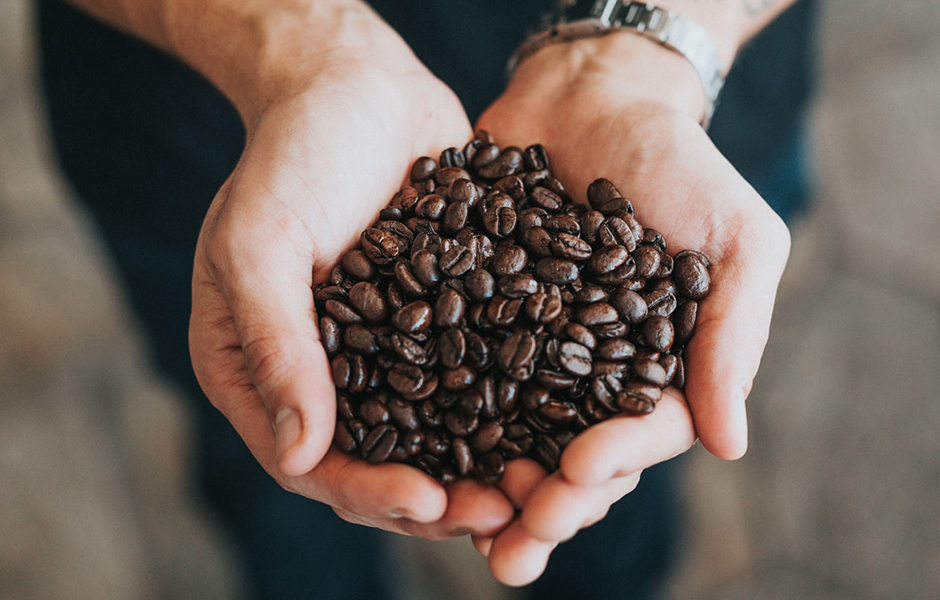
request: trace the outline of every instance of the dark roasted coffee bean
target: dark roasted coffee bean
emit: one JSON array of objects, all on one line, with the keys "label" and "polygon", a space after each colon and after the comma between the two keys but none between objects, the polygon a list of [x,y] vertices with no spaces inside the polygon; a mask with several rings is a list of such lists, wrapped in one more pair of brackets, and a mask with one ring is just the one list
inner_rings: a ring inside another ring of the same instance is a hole
[{"label": "dark roasted coffee bean", "polygon": [[470,207],[475,206],[479,200],[483,197],[484,193],[480,187],[468,179],[458,179],[449,185],[447,195],[454,203],[465,203]]},{"label": "dark roasted coffee bean", "polygon": [[372,330],[362,325],[354,324],[347,327],[343,333],[343,340],[346,347],[357,353],[365,355],[371,355],[378,352],[379,348],[375,334]]},{"label": "dark roasted coffee bean", "polygon": [[451,147],[444,150],[441,154],[439,160],[440,167],[454,167],[463,168],[466,164],[466,160],[462,151],[453,147]]},{"label": "dark roasted coffee bean", "polygon": [[432,157],[421,157],[416,160],[412,166],[410,177],[412,182],[423,182],[431,178],[437,169],[437,164]]},{"label": "dark roasted coffee bean", "polygon": [[464,280],[465,289],[468,295],[474,300],[478,302],[482,302],[487,301],[493,297],[496,287],[495,280],[492,274],[485,269],[477,268],[468,272]]},{"label": "dark roasted coffee bean", "polygon": [[535,227],[542,227],[548,216],[547,210],[537,207],[531,207],[517,212],[517,231],[524,232],[530,228]]},{"label": "dark roasted coffee bean", "polygon": [[562,368],[574,375],[583,377],[589,375],[592,370],[592,358],[591,351],[586,347],[576,342],[566,341],[559,346],[558,353],[558,360]]},{"label": "dark roasted coffee bean", "polygon": [[452,441],[452,449],[457,470],[458,475],[462,477],[466,477],[473,471],[474,465],[474,460],[472,451],[467,441],[458,437]]},{"label": "dark roasted coffee bean", "polygon": [[516,201],[522,200],[526,194],[524,185],[522,181],[518,176],[512,175],[502,178],[492,185],[492,190],[503,192]]},{"label": "dark roasted coffee bean", "polygon": [[320,321],[320,331],[321,341],[328,356],[332,357],[339,351],[341,344],[341,335],[339,326],[335,319],[325,315]]},{"label": "dark roasted coffee bean", "polygon": [[621,318],[627,323],[632,325],[637,324],[644,320],[647,316],[648,312],[648,306],[642,296],[635,292],[623,287],[618,287],[611,295],[609,301],[611,305],[615,307]]},{"label": "dark roasted coffee bean", "polygon": [[343,420],[348,421],[355,418],[350,396],[344,392],[337,391],[336,399],[337,403],[337,413]]},{"label": "dark roasted coffee bean", "polygon": [[314,295],[316,302],[323,303],[330,299],[344,301],[348,299],[348,291],[339,285],[323,285],[318,287]]},{"label": "dark roasted coffee bean", "polygon": [[441,374],[440,381],[443,388],[449,391],[463,391],[473,386],[476,381],[477,376],[476,371],[465,365],[452,369],[446,370]]},{"label": "dark roasted coffee bean", "polygon": [[593,280],[595,283],[608,286],[618,286],[626,284],[634,277],[636,270],[636,266],[632,258],[629,256],[625,262],[611,272],[596,276]]},{"label": "dark roasted coffee bean", "polygon": [[618,377],[621,377],[629,372],[629,366],[626,362],[616,361],[608,361],[597,358],[593,361],[591,377],[597,377],[611,375]]},{"label": "dark roasted coffee bean", "polygon": [[621,361],[630,359],[634,357],[636,353],[636,349],[634,345],[626,339],[618,338],[607,339],[600,343],[597,348],[596,355],[604,360],[615,361]]},{"label": "dark roasted coffee bean", "polygon": [[478,148],[471,160],[472,167],[477,171],[484,166],[495,160],[500,155],[500,148],[491,142]]},{"label": "dark roasted coffee bean", "polygon": [[421,428],[421,423],[418,418],[416,409],[414,404],[405,400],[398,398],[394,398],[388,402],[388,410],[391,420],[396,423],[399,427],[409,430],[415,430]]},{"label": "dark roasted coffee bean", "polygon": [[551,215],[544,220],[543,227],[552,234],[565,233],[575,236],[580,235],[580,224],[576,217],[566,214]]},{"label": "dark roasted coffee bean", "polygon": [[535,276],[539,281],[561,285],[569,284],[577,279],[579,274],[577,266],[575,263],[569,260],[560,258],[544,258],[537,262],[535,268]]},{"label": "dark roasted coffee bean", "polygon": [[361,449],[363,457],[371,464],[378,464],[386,461],[394,449],[398,440],[398,433],[395,428],[387,424],[383,424],[371,430],[362,443]]},{"label": "dark roasted coffee bean", "polygon": [[652,278],[663,280],[663,278],[668,278],[672,274],[674,267],[674,260],[669,254],[662,253],[660,257],[660,263],[658,269],[653,273]]},{"label": "dark roasted coffee bean", "polygon": [[617,198],[622,198],[622,195],[613,183],[604,178],[599,178],[592,182],[588,187],[587,194],[590,205],[596,210],[612,199]]},{"label": "dark roasted coffee bean", "polygon": [[661,389],[657,386],[649,383],[638,381],[629,381],[623,387],[623,391],[618,394],[616,398],[616,402],[617,406],[620,410],[629,414],[644,414],[651,412],[661,397],[662,393]]},{"label": "dark roasted coffee bean", "polygon": [[506,148],[492,161],[477,169],[477,174],[484,179],[495,180],[522,172],[523,166],[523,152],[518,148],[510,146]]},{"label": "dark roasted coffee bean", "polygon": [[643,297],[648,306],[649,314],[667,317],[673,313],[677,306],[677,298],[672,294],[663,290],[656,290]]},{"label": "dark roasted coffee bean", "polygon": [[412,457],[416,456],[422,451],[424,442],[424,433],[416,430],[409,430],[400,435],[399,446],[404,449],[407,455]]},{"label": "dark roasted coffee bean", "polygon": [[420,218],[434,221],[441,220],[447,207],[447,202],[443,197],[437,194],[430,194],[420,199],[415,206],[415,215]]},{"label": "dark roasted coffee bean", "polygon": [[600,212],[606,216],[634,215],[634,208],[631,202],[623,198],[614,198],[603,204],[600,208]]},{"label": "dark roasted coffee bean", "polygon": [[504,207],[492,206],[483,214],[483,224],[486,231],[493,235],[501,238],[509,235],[515,229],[517,220],[515,210],[511,207]]},{"label": "dark roasted coffee bean", "polygon": [[404,214],[402,208],[399,206],[391,206],[381,209],[378,216],[382,220],[399,220],[399,221],[404,219]]},{"label": "dark roasted coffee bean", "polygon": [[473,265],[474,257],[469,248],[458,244],[451,247],[444,251],[439,260],[440,267],[444,273],[451,277],[459,277],[468,271]]},{"label": "dark roasted coffee bean", "polygon": [[549,421],[562,424],[570,423],[576,419],[578,413],[577,408],[573,403],[565,401],[550,401],[539,408],[539,414]]},{"label": "dark roasted coffee bean", "polygon": [[551,235],[546,229],[536,226],[525,230],[522,237],[522,241],[525,248],[529,253],[536,257],[546,257],[551,255],[550,245],[551,243]]},{"label": "dark roasted coffee bean", "polygon": [[649,359],[639,360],[634,363],[634,369],[638,377],[644,381],[662,388],[666,386],[668,382],[666,371],[660,363]]},{"label": "dark roasted coffee bean", "polygon": [[605,340],[625,337],[630,331],[629,326],[621,322],[617,321],[618,322],[607,323],[596,325],[592,327],[592,332],[598,340]]},{"label": "dark roasted coffee bean", "polygon": [[475,476],[484,484],[491,485],[499,481],[502,477],[505,471],[505,462],[503,456],[498,452],[492,451],[483,455],[481,459],[478,461],[474,471]]},{"label": "dark roasted coffee bean", "polygon": [[551,390],[555,390],[571,388],[577,382],[577,378],[569,374],[547,369],[538,369],[535,374],[535,380],[542,386]]},{"label": "dark roasted coffee bean", "polygon": [[350,453],[355,451],[357,449],[358,445],[355,439],[349,429],[349,427],[346,423],[338,422],[335,427],[333,440],[335,445],[344,452]]},{"label": "dark roasted coffee bean", "polygon": [[432,322],[433,312],[431,307],[426,301],[415,301],[405,305],[394,314],[392,318],[392,323],[394,327],[403,332],[409,334],[420,333],[426,331]]},{"label": "dark roasted coffee bean", "polygon": [[557,295],[540,292],[532,295],[527,298],[524,306],[526,314],[531,321],[539,323],[545,323],[553,320],[560,314],[562,307],[561,297]]},{"label": "dark roasted coffee bean", "polygon": [[536,171],[550,168],[550,163],[549,156],[545,148],[540,144],[534,144],[526,148],[524,152],[524,166],[527,171]]},{"label": "dark roasted coffee bean", "polygon": [[674,379],[679,366],[677,357],[672,354],[663,354],[659,360],[659,364],[663,367],[665,375],[665,380],[667,384],[671,383]]},{"label": "dark roasted coffee bean", "polygon": [[516,273],[501,276],[497,283],[497,288],[501,295],[511,298],[523,298],[534,294],[538,289],[538,282],[530,274]]},{"label": "dark roasted coffee bean", "polygon": [[531,455],[533,459],[549,472],[553,472],[557,469],[561,453],[561,450],[556,442],[548,436],[542,435],[538,435],[534,441]]},{"label": "dark roasted coffee bean", "polygon": [[[419,420],[426,428],[433,429],[441,426],[443,419],[437,404],[430,400],[424,400],[418,407],[416,412]],[[430,452],[429,446],[435,441],[439,439],[439,435],[432,431],[425,433],[425,449]],[[445,448],[441,453],[447,450]]]},{"label": "dark roasted coffee bean", "polygon": [[577,236],[568,233],[560,232],[551,240],[550,249],[555,255],[565,259],[578,260],[586,260],[591,257],[592,251],[590,244]]},{"label": "dark roasted coffee bean", "polygon": [[624,390],[620,379],[616,375],[610,374],[595,377],[591,382],[591,392],[596,400],[607,410],[613,412],[618,410],[616,407],[616,395]]},{"label": "dark roasted coffee bean", "polygon": [[638,277],[648,278],[652,276],[658,269],[660,265],[660,253],[653,245],[639,245],[633,252],[632,255],[636,264],[636,272]]},{"label": "dark roasted coffee bean", "polygon": [[528,331],[517,331],[501,344],[498,355],[498,363],[505,373],[514,379],[524,381],[530,378],[534,372],[534,361],[537,347],[535,338]]},{"label": "dark roasted coffee bean", "polygon": [[582,289],[578,290],[573,299],[575,303],[582,304],[590,304],[596,302],[603,302],[608,301],[609,295],[605,289],[596,285],[585,285]]},{"label": "dark roasted coffee bean", "polygon": [[501,296],[495,296],[487,306],[486,317],[489,323],[498,327],[508,327],[514,323],[522,305],[522,299],[512,299]]},{"label": "dark roasted coffee bean", "polygon": [[443,420],[444,425],[448,432],[456,436],[463,438],[472,434],[477,428],[479,424],[479,419],[478,414],[452,410],[444,413]]},{"label": "dark roasted coffee bean", "polygon": [[448,167],[439,169],[435,174],[433,180],[439,187],[447,187],[453,184],[454,181],[461,179],[471,179],[470,175],[465,169],[456,167]]},{"label": "dark roasted coffee bean", "polygon": [[396,281],[389,282],[386,294],[387,304],[387,309],[392,312],[399,310],[405,303],[405,299],[404,294]]},{"label": "dark roasted coffee bean", "polygon": [[360,323],[364,320],[354,309],[339,301],[330,299],[325,302],[326,313],[339,323],[346,324]]},{"label": "dark roasted coffee bean", "polygon": [[498,384],[497,397],[498,408],[505,414],[511,413],[515,408],[519,398],[521,389],[521,384],[516,380],[509,378],[502,378]]},{"label": "dark roasted coffee bean", "polygon": [[690,299],[699,300],[705,297],[710,292],[710,276],[708,270],[708,260],[698,252],[682,251],[675,256],[673,274],[679,292]]},{"label": "dark roasted coffee bean", "polygon": [[[417,366],[405,363],[396,363],[393,369],[388,372],[387,379],[392,388],[407,399],[411,399],[425,383],[425,375],[421,368]],[[334,366],[334,381],[336,375]]]},{"label": "dark roasted coffee bean", "polygon": [[437,257],[428,249],[422,249],[414,253],[411,259],[411,271],[416,279],[425,287],[432,287],[440,281],[442,273],[439,266]]},{"label": "dark roasted coffee bean", "polygon": [[364,423],[370,427],[374,427],[380,424],[388,423],[390,416],[389,409],[382,403],[375,399],[371,398],[366,400],[360,405],[359,412],[359,417]]},{"label": "dark roasted coffee bean", "polygon": [[626,221],[617,215],[606,219],[598,229],[597,236],[599,241],[605,246],[614,245],[619,245],[624,247],[628,252],[632,252],[636,246],[636,240],[630,227]]},{"label": "dark roasted coffee bean", "polygon": [[348,275],[359,281],[370,280],[376,277],[377,273],[374,265],[361,249],[352,249],[344,254],[341,264]]},{"label": "dark roasted coffee bean", "polygon": [[352,287],[349,291],[349,299],[350,303],[365,320],[371,323],[380,323],[389,317],[385,299],[376,286],[368,282],[359,282]]},{"label": "dark roasted coffee bean", "polygon": [[513,244],[498,247],[490,263],[489,268],[495,275],[506,275],[521,272],[526,265],[528,256],[524,248],[518,245]]},{"label": "dark roasted coffee bean", "polygon": [[452,327],[441,333],[438,339],[438,349],[440,361],[443,366],[448,369],[454,369],[458,367],[462,364],[466,351],[466,343],[464,335],[458,328]]},{"label": "dark roasted coffee bean", "polygon": [[408,251],[408,241],[387,231],[375,228],[365,229],[361,236],[360,243],[363,251],[373,263],[381,266],[388,265],[400,255]]},{"label": "dark roasted coffee bean", "polygon": [[678,307],[672,316],[675,327],[676,340],[681,344],[687,343],[691,338],[694,332],[697,319],[698,303],[693,300],[689,300]]},{"label": "dark roasted coffee bean", "polygon": [[627,249],[619,245],[607,245],[595,251],[590,258],[587,264],[587,268],[596,273],[601,274],[609,273],[623,264],[629,256]]},{"label": "dark roasted coffee bean", "polygon": [[568,322],[564,328],[564,333],[566,337],[591,350],[595,349],[597,342],[595,337],[590,329],[579,323],[573,322]]},{"label": "dark roasted coffee bean", "polygon": [[488,421],[481,424],[469,439],[469,446],[476,455],[482,455],[490,451],[495,448],[502,438],[504,434],[504,429],[502,425],[495,421]]},{"label": "dark roasted coffee bean", "polygon": [[405,294],[412,296],[423,296],[427,291],[420,281],[415,276],[411,267],[408,263],[402,261],[395,263],[394,270],[395,277],[398,282],[401,289]]},{"label": "dark roasted coffee bean", "polygon": [[655,315],[649,318],[643,328],[643,339],[646,344],[658,352],[664,352],[670,350],[675,338],[674,327],[671,321],[667,318]]},{"label": "dark roasted coffee bean", "polygon": [[523,408],[527,411],[535,411],[541,406],[548,402],[551,398],[549,389],[529,383],[524,386],[520,396],[520,400]]},{"label": "dark roasted coffee bean", "polygon": [[563,205],[563,201],[560,195],[546,187],[539,186],[533,189],[529,197],[533,205],[543,209],[550,213],[557,213]]},{"label": "dark roasted coffee bean", "polygon": [[347,389],[349,385],[352,369],[349,357],[344,354],[339,354],[332,359],[331,364],[331,373],[335,386],[340,389]]},{"label": "dark roasted coffee bean", "polygon": [[600,302],[599,302],[577,308],[574,315],[576,321],[588,327],[609,323],[615,323],[618,319],[618,314],[615,308],[611,304]]},{"label": "dark roasted coffee bean", "polygon": [[456,409],[467,414],[479,415],[482,411],[484,404],[484,399],[482,394],[475,389],[465,391],[459,395],[455,403]]},{"label": "dark roasted coffee bean", "polygon": [[444,214],[443,221],[443,227],[445,231],[452,233],[458,232],[466,227],[468,219],[470,205],[464,202],[455,202],[448,206]]},{"label": "dark roasted coffee bean", "polygon": [[436,302],[434,309],[434,324],[441,328],[457,327],[462,321],[466,308],[466,304],[462,295],[453,289],[448,289],[441,293]]},{"label": "dark roasted coffee bean", "polygon": [[580,218],[581,238],[591,244],[594,244],[598,237],[599,230],[606,218],[601,212],[594,210],[586,211]]},{"label": "dark roasted coffee bean", "polygon": [[358,394],[366,390],[368,386],[369,377],[369,373],[363,357],[357,354],[352,354],[349,359],[350,367],[350,371],[349,382],[347,388],[349,392]]},{"label": "dark roasted coffee bean", "polygon": [[464,362],[470,366],[479,370],[484,370],[492,364],[493,357],[491,352],[485,341],[479,334],[472,332],[466,332],[465,337],[467,348]]}]

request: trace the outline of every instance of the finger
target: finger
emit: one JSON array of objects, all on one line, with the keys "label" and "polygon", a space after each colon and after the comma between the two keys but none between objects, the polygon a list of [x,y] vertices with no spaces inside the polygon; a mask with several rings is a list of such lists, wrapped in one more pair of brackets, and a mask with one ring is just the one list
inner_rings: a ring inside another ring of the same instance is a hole
[{"label": "finger", "polygon": [[[197,250],[197,266],[204,268],[205,278],[215,285],[227,304],[247,373],[265,408],[268,422],[274,429],[276,460],[282,472],[289,475],[299,475],[312,469],[323,456],[330,444],[335,418],[335,394],[330,378],[328,361],[316,331],[310,266],[316,258],[309,239],[288,214],[280,214],[275,206],[269,214],[255,214],[249,209],[231,212],[217,211],[218,219],[207,218],[203,247]],[[197,286],[194,276],[194,317],[199,315],[198,308],[205,288]]]},{"label": "finger", "polygon": [[575,485],[556,472],[542,483],[531,495],[520,517],[521,524],[527,533],[537,539],[544,541],[565,541],[573,537],[580,530],[604,518],[612,504],[634,490],[640,478],[639,473],[613,478],[601,485],[593,486]]},{"label": "finger", "polygon": [[516,521],[511,524],[493,540],[488,556],[488,564],[491,572],[498,581],[509,586],[523,586],[535,581],[544,571],[551,553],[558,543],[538,540],[527,533],[520,522]]},{"label": "finger", "polygon": [[496,488],[470,480],[460,480],[447,489],[448,502],[446,512],[439,521],[414,527],[409,530],[412,535],[416,535],[429,539],[442,539],[469,534],[479,536],[493,536],[509,524],[515,515],[515,510],[507,498]]},{"label": "finger", "polygon": [[525,505],[530,494],[548,475],[546,470],[533,460],[525,458],[520,458],[508,462],[503,477],[498,484],[499,489],[503,492],[515,508],[520,509]]},{"label": "finger", "polygon": [[668,387],[654,411],[642,417],[617,416],[592,426],[572,440],[561,456],[560,469],[565,479],[576,485],[591,486],[601,485],[614,478],[636,473],[685,452],[695,443],[696,436],[690,411],[677,390]]},{"label": "finger", "polygon": [[712,291],[700,305],[695,335],[686,350],[685,359],[687,378],[685,390],[699,436],[704,446],[715,455],[727,459],[736,459],[743,455],[747,446],[747,427],[745,401],[759,366],[768,335],[777,288],[789,251],[789,235],[781,221],[770,213],[769,208],[759,208],[760,216],[746,219],[740,230],[725,233],[725,237],[731,241],[711,269]]}]

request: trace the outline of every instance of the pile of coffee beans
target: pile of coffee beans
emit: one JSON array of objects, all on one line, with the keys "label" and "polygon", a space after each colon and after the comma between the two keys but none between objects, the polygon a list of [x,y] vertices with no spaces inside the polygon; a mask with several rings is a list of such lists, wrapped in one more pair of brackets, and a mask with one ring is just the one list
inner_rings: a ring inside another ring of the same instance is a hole
[{"label": "pile of coffee beans", "polygon": [[563,449],[577,434],[593,424],[616,415],[642,415],[653,411],[666,385],[684,386],[685,374],[682,351],[695,330],[698,303],[710,292],[709,261],[702,253],[687,249],[670,256],[663,235],[636,222],[633,206],[608,179],[598,179],[586,190],[590,206],[574,203],[551,172],[548,154],[543,146],[499,148],[484,131],[462,149],[449,148],[436,160],[424,156],[413,163],[410,179],[332,271],[330,279],[314,289],[322,336],[337,390],[338,416],[334,444],[373,463],[393,461],[411,464],[445,483],[470,476],[491,484],[503,476],[505,461],[526,455],[553,472]]}]

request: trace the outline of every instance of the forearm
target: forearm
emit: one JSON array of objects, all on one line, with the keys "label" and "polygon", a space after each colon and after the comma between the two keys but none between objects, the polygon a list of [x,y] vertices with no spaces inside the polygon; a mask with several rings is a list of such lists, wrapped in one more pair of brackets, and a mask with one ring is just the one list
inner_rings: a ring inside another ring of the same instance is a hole
[{"label": "forearm", "polygon": [[355,59],[385,60],[392,65],[411,53],[403,42],[362,0],[67,0],[109,24],[145,40],[180,59],[205,76],[231,99],[245,119],[251,119],[272,99],[288,95],[307,84],[325,69],[337,68]]}]

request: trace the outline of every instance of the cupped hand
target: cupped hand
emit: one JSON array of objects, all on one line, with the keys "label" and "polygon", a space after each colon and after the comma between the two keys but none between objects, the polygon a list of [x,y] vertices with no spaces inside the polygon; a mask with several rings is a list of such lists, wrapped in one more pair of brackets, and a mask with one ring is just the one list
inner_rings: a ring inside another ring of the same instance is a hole
[{"label": "cupped hand", "polygon": [[[522,511],[520,518],[494,539],[478,536],[476,546],[489,556],[490,569],[503,583],[525,584],[539,576],[554,545],[605,515],[609,505],[633,489],[643,469],[687,450],[698,437],[706,448],[721,458],[736,459],[745,453],[747,442],[745,403],[767,339],[776,290],[790,249],[787,227],[717,150],[699,124],[705,103],[696,75],[681,57],[629,34],[546,48],[522,64],[504,95],[482,117],[478,126],[490,132],[501,146],[543,143],[548,150],[555,174],[575,199],[585,203],[587,186],[597,177],[609,178],[634,205],[638,221],[663,233],[670,253],[689,248],[704,252],[711,259],[711,293],[699,306],[695,337],[685,350],[686,380],[684,391],[669,388],[654,413],[644,417],[617,417],[588,429],[572,442],[562,455],[560,471],[548,476],[533,464],[513,465],[501,487]],[[611,49],[618,58],[613,68],[609,59]]]},{"label": "cupped hand", "polygon": [[190,345],[195,372],[208,398],[228,418],[262,466],[286,489],[329,504],[346,520],[404,533],[438,538],[470,532],[493,534],[512,517],[513,508],[498,490],[466,482],[448,490],[415,468],[394,464],[374,466],[331,449],[336,413],[335,392],[327,358],[319,336],[311,286],[327,277],[330,269],[390,200],[415,156],[432,155],[472,135],[468,121],[455,95],[417,62],[403,44],[399,57],[392,52],[378,60],[348,60],[325,56],[307,85],[293,87],[283,96],[266,99],[262,109],[246,116],[247,144],[239,163],[210,206],[199,238],[194,266]]}]

